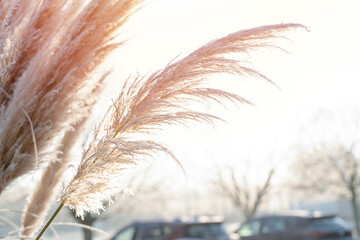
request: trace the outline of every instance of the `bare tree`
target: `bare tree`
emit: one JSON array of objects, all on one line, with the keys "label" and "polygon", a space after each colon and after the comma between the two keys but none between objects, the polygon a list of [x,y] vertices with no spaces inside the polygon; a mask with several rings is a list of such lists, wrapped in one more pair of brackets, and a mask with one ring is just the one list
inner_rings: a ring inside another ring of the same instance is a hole
[{"label": "bare tree", "polygon": [[[345,198],[351,205],[357,233],[359,236],[360,230],[360,223],[358,207],[358,201],[360,190],[360,157],[358,150],[359,136],[358,136],[360,113],[355,111],[335,115],[334,112],[321,110],[317,115],[309,128],[315,127],[320,136],[316,137],[316,141],[309,144],[305,147],[299,147],[293,164],[291,168],[293,175],[291,182],[293,188],[309,195],[309,193],[317,195],[322,194],[327,194],[334,197]],[[322,127],[322,131],[318,130]]]},{"label": "bare tree", "polygon": [[295,189],[303,191],[305,193],[327,193],[336,196],[346,198],[351,204],[357,233],[360,234],[360,228],[358,206],[357,206],[360,190],[360,169],[359,164],[360,158],[355,156],[354,151],[354,145],[347,147],[340,143],[334,144],[323,145],[313,148],[307,153],[304,152],[300,153],[292,169],[297,180],[294,184]]},{"label": "bare tree", "polygon": [[244,216],[247,219],[251,218],[258,210],[261,205],[264,201],[271,188],[271,182],[273,178],[275,170],[274,168],[270,168],[270,169],[267,173],[263,182],[256,184],[250,183],[249,178],[249,174],[236,172],[233,167],[229,167],[222,171],[218,170],[218,176],[217,183],[229,199],[231,200],[234,205]]}]

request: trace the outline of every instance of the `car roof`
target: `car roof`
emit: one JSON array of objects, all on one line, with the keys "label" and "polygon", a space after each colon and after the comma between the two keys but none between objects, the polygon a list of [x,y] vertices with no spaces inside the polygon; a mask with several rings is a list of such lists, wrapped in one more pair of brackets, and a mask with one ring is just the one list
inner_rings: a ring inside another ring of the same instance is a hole
[{"label": "car roof", "polygon": [[221,223],[223,222],[223,218],[218,216],[194,216],[190,217],[184,216],[186,217],[170,218],[163,218],[144,220],[138,220],[132,223],[135,225],[149,225],[165,223],[176,224],[182,225],[183,224],[194,224],[213,223]]},{"label": "car roof", "polygon": [[256,216],[252,218],[252,219],[268,217],[298,217],[311,219],[318,218],[324,218],[335,217],[335,215],[331,214],[325,214],[318,211],[297,211],[291,210],[293,211],[284,211],[276,213],[268,213],[256,215]]}]

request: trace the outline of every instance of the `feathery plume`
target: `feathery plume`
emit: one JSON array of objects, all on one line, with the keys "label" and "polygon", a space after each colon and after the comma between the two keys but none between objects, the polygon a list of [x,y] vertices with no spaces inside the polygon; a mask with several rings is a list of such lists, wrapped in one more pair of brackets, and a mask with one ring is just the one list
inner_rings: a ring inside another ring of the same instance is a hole
[{"label": "feathery plume", "polygon": [[102,81],[103,77],[97,77],[95,71],[109,54],[122,43],[114,42],[116,30],[123,25],[132,13],[138,9],[141,0],[110,0],[72,1],[66,0],[52,1],[48,0],[20,1],[5,0],[0,2],[0,111],[0,193],[13,181],[20,176],[27,173],[36,167],[56,159],[56,153],[62,141],[62,136],[87,115],[92,105],[90,102],[95,101],[92,94],[97,85]]},{"label": "feathery plume", "polygon": [[23,214],[21,235],[26,236],[30,236],[40,228],[46,214],[50,208],[50,204],[56,192],[58,186],[62,178],[65,171],[69,164],[71,155],[71,151],[79,138],[85,126],[86,118],[84,118],[81,122],[77,123],[73,131],[68,131],[65,135],[63,139],[63,144],[59,150],[61,154],[57,161],[51,162],[48,167],[44,171],[42,176],[35,189],[32,193],[29,198]]},{"label": "feathery plume", "polygon": [[85,104],[86,108],[89,109],[88,116],[84,117],[81,121],[75,124],[72,129],[65,133],[58,151],[59,155],[56,161],[50,162],[42,174],[42,176],[35,189],[31,194],[29,198],[23,214],[21,234],[24,236],[30,236],[40,228],[46,214],[50,208],[50,204],[53,199],[55,194],[57,194],[57,187],[61,181],[64,173],[70,162],[71,151],[76,144],[83,132],[85,132],[86,124],[92,109],[104,87],[103,82],[109,73],[108,73],[103,75],[103,76],[96,88],[92,91],[91,96],[93,97],[92,101]]},{"label": "feathery plume", "polygon": [[151,157],[155,157],[158,152],[164,152],[177,161],[176,157],[162,144],[146,139],[147,134],[153,133],[167,124],[184,123],[191,121],[204,121],[211,122],[219,117],[202,112],[197,112],[187,109],[187,105],[195,101],[205,102],[210,100],[214,100],[221,103],[225,99],[238,103],[251,103],[240,96],[217,89],[202,87],[208,74],[225,73],[255,76],[270,81],[267,77],[252,68],[241,65],[238,61],[225,56],[231,53],[249,53],[254,50],[265,47],[276,47],[273,42],[277,38],[282,37],[283,33],[291,29],[301,28],[303,26],[296,24],[281,24],[255,28],[236,32],[225,37],[211,42],[200,48],[184,58],[168,65],[163,70],[155,72],[147,78],[138,78],[132,81],[128,79],[124,85],[119,97],[110,108],[96,130],[92,141],[84,153],[76,175],[63,192],[60,199],[62,205],[68,206],[76,211],[77,215],[82,216],[84,211],[97,212],[103,208],[103,201],[108,200],[123,189],[115,180],[128,169],[135,165],[140,161]]},{"label": "feathery plume", "polygon": [[[40,228],[46,214],[50,208],[50,204],[57,192],[57,187],[61,181],[64,173],[70,162],[71,151],[76,144],[82,134],[85,130],[90,113],[89,110],[89,115],[83,118],[80,122],[76,123],[72,130],[66,132],[62,140],[62,143],[58,151],[60,155],[57,160],[49,163],[35,189],[32,193],[29,198],[23,214],[21,235],[25,236],[30,236]],[[93,101],[88,103],[85,108],[91,109],[100,95],[104,86],[103,82],[108,74],[104,74],[97,87],[92,91]]]}]

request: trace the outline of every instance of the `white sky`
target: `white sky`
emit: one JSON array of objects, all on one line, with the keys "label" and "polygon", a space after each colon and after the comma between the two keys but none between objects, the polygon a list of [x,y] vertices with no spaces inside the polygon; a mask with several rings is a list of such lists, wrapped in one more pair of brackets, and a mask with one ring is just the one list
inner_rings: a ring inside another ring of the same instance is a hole
[{"label": "white sky", "polygon": [[298,1],[276,0],[154,0],[149,3],[132,18],[124,31],[131,38],[120,50],[117,64],[120,80],[137,73],[145,74],[163,67],[177,55],[183,56],[210,41],[238,30],[264,25],[283,23],[300,23],[308,27],[311,32],[301,31],[289,34],[292,43],[285,45],[290,54],[274,51],[260,51],[251,61],[257,69],[269,77],[280,87],[281,91],[267,83],[256,79],[233,77],[229,80],[220,76],[217,85],[247,98],[255,103],[257,107],[246,106],[223,108],[206,108],[221,115],[229,124],[218,123],[214,128],[197,124],[189,128],[173,128],[163,139],[183,162],[190,178],[207,171],[213,166],[212,161],[235,162],[242,164],[241,159],[247,158],[259,160],[263,164],[269,161],[269,155],[276,159],[283,158],[290,146],[298,143],[299,126],[320,107],[336,108],[357,103],[360,97],[358,90],[360,54],[360,0],[304,0]]}]

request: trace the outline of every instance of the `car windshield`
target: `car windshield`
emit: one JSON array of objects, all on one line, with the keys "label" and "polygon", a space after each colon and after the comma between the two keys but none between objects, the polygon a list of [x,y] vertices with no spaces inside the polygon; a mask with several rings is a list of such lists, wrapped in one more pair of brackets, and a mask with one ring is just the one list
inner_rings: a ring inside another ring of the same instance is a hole
[{"label": "car windshield", "polygon": [[148,225],[144,225],[138,228],[135,235],[134,240],[150,239],[154,240],[163,239],[168,236],[171,232],[172,230],[172,226],[168,224],[150,224]]},{"label": "car windshield", "polygon": [[219,238],[226,237],[226,235],[227,235],[225,231],[219,223],[205,223],[207,224],[201,223],[203,224],[196,224],[186,225],[184,229],[184,237],[191,238],[202,238],[207,239],[212,238]]}]

